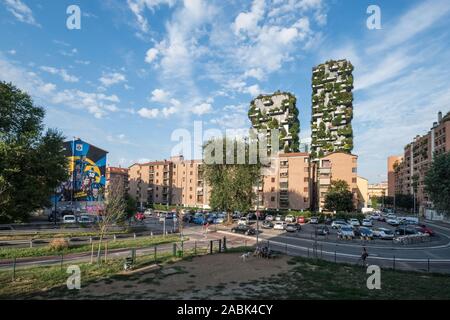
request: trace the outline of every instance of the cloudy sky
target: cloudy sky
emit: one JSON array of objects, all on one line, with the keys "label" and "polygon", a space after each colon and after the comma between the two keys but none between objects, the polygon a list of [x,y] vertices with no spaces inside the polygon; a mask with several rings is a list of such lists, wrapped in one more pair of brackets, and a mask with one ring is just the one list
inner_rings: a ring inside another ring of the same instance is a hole
[{"label": "cloudy sky", "polygon": [[[302,142],[310,141],[311,93],[311,70],[313,66],[329,59],[348,58],[355,66],[354,116],[355,152],[359,157],[359,174],[374,183],[386,179],[386,159],[388,155],[401,153],[403,146],[417,134],[425,134],[436,118],[438,111],[448,112],[450,108],[450,1],[444,0],[328,0],[228,0],[125,0],[81,1],[0,0],[0,80],[10,81],[31,94],[37,104],[44,106],[47,112],[45,122],[47,126],[59,128],[67,138],[78,137],[109,151],[108,162],[112,165],[128,166],[133,162],[168,158],[178,142],[171,138],[176,129],[186,129],[193,133],[194,122],[199,120],[204,131],[208,129],[248,128],[247,109],[252,98],[260,93],[269,93],[279,89],[297,95]],[[81,30],[70,30],[66,27],[67,7],[75,3],[81,8]],[[381,8],[381,30],[367,29],[367,9],[373,3]]]}]

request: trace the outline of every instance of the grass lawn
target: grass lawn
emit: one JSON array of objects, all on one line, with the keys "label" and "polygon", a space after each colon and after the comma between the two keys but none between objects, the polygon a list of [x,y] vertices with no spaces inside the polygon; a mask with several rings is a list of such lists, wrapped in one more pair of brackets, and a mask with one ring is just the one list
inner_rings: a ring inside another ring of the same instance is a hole
[{"label": "grass lawn", "polygon": [[[12,272],[0,272],[0,298],[27,299],[33,298],[68,299],[270,299],[450,299],[450,276],[442,274],[422,273],[386,270],[381,270],[381,290],[370,290],[365,286],[368,276],[364,268],[343,264],[337,264],[305,258],[294,258],[282,255],[270,260],[251,257],[244,263],[240,258],[241,252],[248,249],[237,248],[225,254],[206,255],[193,257],[193,253],[186,253],[185,258],[173,258],[170,253],[158,258],[162,264],[161,269],[130,275],[118,274],[122,268],[122,261],[113,261],[99,266],[86,264],[80,265],[82,272],[82,290],[69,290],[64,286],[68,275],[58,267],[52,267],[18,270],[16,282],[11,281]],[[154,263],[152,256],[139,257],[138,263],[142,266]]]},{"label": "grass lawn", "polygon": [[[91,244],[83,244],[79,245],[71,243],[69,248],[59,251],[53,249],[48,246],[44,247],[26,248],[4,248],[0,249],[0,259],[7,259],[29,257],[46,256],[75,253],[87,252],[91,252]],[[139,237],[135,239],[119,240],[114,241],[110,240],[108,242],[108,250],[124,248],[141,248],[159,244],[175,242],[179,241],[180,237],[177,235],[169,235],[167,236]],[[94,244],[94,250],[98,249],[98,245],[96,241]],[[102,244],[102,249],[105,247]]]}]

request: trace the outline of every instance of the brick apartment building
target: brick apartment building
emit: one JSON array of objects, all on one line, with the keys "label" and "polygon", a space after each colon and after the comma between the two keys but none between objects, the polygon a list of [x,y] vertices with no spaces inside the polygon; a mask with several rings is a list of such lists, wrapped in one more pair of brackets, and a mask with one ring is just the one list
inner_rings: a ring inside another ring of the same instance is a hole
[{"label": "brick apartment building", "polygon": [[[388,174],[389,195],[393,195],[391,187],[394,186],[395,194],[414,195],[414,182],[417,182],[416,199],[420,214],[427,208],[433,207],[430,200],[424,189],[424,181],[427,171],[436,155],[450,151],[450,111],[443,117],[441,112],[439,112],[437,122],[434,122],[432,127],[427,134],[420,136],[416,136],[413,141],[405,146],[403,156],[394,156],[388,158]],[[389,174],[392,167],[393,173]]]},{"label": "brick apartment building", "polygon": [[105,173],[106,181],[106,197],[113,183],[114,184],[119,179],[121,180],[123,184],[124,192],[127,192],[129,187],[128,182],[129,181],[128,176],[128,170],[127,168],[115,167],[108,166],[106,169],[106,175]]}]

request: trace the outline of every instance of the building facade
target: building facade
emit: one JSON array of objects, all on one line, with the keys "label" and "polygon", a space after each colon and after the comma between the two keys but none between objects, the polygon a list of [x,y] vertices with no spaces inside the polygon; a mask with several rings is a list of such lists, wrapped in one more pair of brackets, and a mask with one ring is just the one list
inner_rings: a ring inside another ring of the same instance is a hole
[{"label": "building facade", "polygon": [[263,169],[262,176],[262,183],[259,190],[260,203],[264,209],[273,209],[286,210],[286,209],[301,210],[310,209],[310,186],[309,153],[281,153],[271,159],[271,166]]},{"label": "building facade", "polygon": [[278,91],[270,95],[261,95],[251,101],[248,115],[253,128],[264,134],[268,137],[267,142],[268,150],[271,150],[270,129],[279,129],[280,133],[279,140],[279,149],[286,153],[291,152],[298,152],[300,147],[299,138],[300,125],[298,118],[298,110],[296,106],[296,98],[292,93]]},{"label": "building facade", "polygon": [[[346,181],[349,186],[349,188],[353,195],[354,207],[358,209],[359,205],[357,171],[357,156],[355,155],[342,152],[334,152],[325,156],[315,163],[317,166],[317,178],[314,180],[317,186],[318,211],[323,211],[324,209],[325,199],[326,195],[329,190],[332,181],[339,180]],[[311,170],[315,170],[313,166]]]},{"label": "building facade", "polygon": [[397,186],[396,177],[397,176],[395,172],[398,165],[403,161],[403,157],[401,156],[389,156],[387,162],[387,175],[388,179],[387,194],[388,196],[393,197],[395,194]]},{"label": "building facade", "polygon": [[[403,156],[398,158],[392,166],[394,170],[393,179],[388,182],[390,184],[394,180],[395,186],[395,194],[410,195],[414,195],[420,212],[422,212],[427,208],[431,208],[432,204],[428,196],[425,191],[425,186],[424,181],[427,171],[436,155],[442,154],[450,151],[450,111],[444,116],[439,111],[437,121],[433,123],[432,128],[424,135],[415,137],[412,142],[405,146]],[[388,160],[388,178],[390,168],[389,163],[391,156]]]},{"label": "building facade", "polygon": [[353,96],[352,92],[353,86],[353,66],[348,60],[330,60],[313,68],[312,79],[312,93],[311,148],[311,159],[318,159],[332,152],[342,152],[351,153],[353,146],[353,132],[351,122],[353,118]]},{"label": "building facade", "polygon": [[115,167],[108,166],[106,169],[106,186],[105,193],[107,198],[108,194],[112,187],[114,183],[116,183],[120,180],[122,184],[124,192],[128,192],[129,187],[128,182],[128,170],[127,168]]}]

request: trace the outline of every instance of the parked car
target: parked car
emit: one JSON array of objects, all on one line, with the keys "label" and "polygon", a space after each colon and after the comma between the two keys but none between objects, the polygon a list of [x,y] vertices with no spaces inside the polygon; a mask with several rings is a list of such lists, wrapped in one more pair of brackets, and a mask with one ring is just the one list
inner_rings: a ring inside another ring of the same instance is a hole
[{"label": "parked car", "polygon": [[285,226],[285,230],[288,232],[296,232],[300,230],[300,226],[296,224],[290,223],[289,223]]},{"label": "parked car", "polygon": [[232,219],[238,219],[242,217],[242,214],[239,212],[234,212],[232,215]]},{"label": "parked car", "polygon": [[237,226],[232,228],[231,231],[231,232],[235,233],[239,233],[247,235],[254,235],[256,234],[256,230],[253,228],[247,225],[244,225],[240,224],[242,225],[237,225]]},{"label": "parked car", "polygon": [[203,214],[199,214],[195,216],[194,217],[192,221],[193,223],[201,225],[204,225],[206,222],[205,218]]},{"label": "parked car", "polygon": [[219,216],[213,220],[214,225],[215,224],[219,224],[223,223],[225,219],[224,218],[224,217]]},{"label": "parked car", "polygon": [[398,219],[400,222],[400,224],[413,225],[418,225],[419,223],[419,221],[417,217],[399,217]]},{"label": "parked car", "polygon": [[435,232],[431,229],[425,225],[424,224],[420,224],[420,225],[416,227],[418,231],[419,229],[421,233],[425,233],[431,235],[429,236],[434,236],[435,234]]},{"label": "parked car", "polygon": [[297,219],[297,223],[302,224],[303,224],[307,221],[306,220],[304,216],[298,216]]},{"label": "parked car", "polygon": [[283,221],[283,217],[280,215],[276,215],[275,220],[276,221]]},{"label": "parked car", "polygon": [[144,211],[144,215],[147,217],[149,217],[153,216],[154,212],[152,209],[147,209]]},{"label": "parked car", "polygon": [[75,215],[65,215],[63,218],[63,223],[76,223],[76,219]]},{"label": "parked car", "polygon": [[311,217],[309,222],[311,223],[309,224],[318,224],[319,222],[319,218],[317,217]]},{"label": "parked car", "polygon": [[333,229],[337,229],[341,227],[342,226],[347,226],[347,222],[343,220],[334,220],[333,222],[332,220],[331,226]]},{"label": "parked car", "polygon": [[193,220],[194,216],[192,214],[188,213],[188,214],[183,215],[183,222],[189,223],[193,222]]},{"label": "parked car", "polygon": [[354,228],[354,232],[355,236],[358,236],[362,238],[366,238],[373,239],[373,231],[370,229],[366,227],[360,227],[355,229]]},{"label": "parked car", "polygon": [[266,229],[270,229],[274,227],[274,224],[270,221],[267,220],[262,223],[262,228]]},{"label": "parked car", "polygon": [[360,225],[360,224],[359,220],[355,218],[352,218],[348,220],[348,224],[354,227],[359,227]]},{"label": "parked car", "polygon": [[139,221],[143,221],[145,218],[145,217],[144,213],[140,212],[139,212],[137,213],[136,213],[134,217],[135,219],[135,220]]},{"label": "parked car", "polygon": [[58,209],[55,213],[54,209],[51,213],[49,213],[48,217],[48,221],[50,222],[54,222],[56,216],[56,221],[60,221],[61,217],[61,213]]},{"label": "parked car", "polygon": [[285,218],[285,222],[291,223],[295,222],[295,217],[292,215],[287,215]]},{"label": "parked car", "polygon": [[273,229],[278,230],[284,230],[285,226],[284,222],[280,221],[276,221],[274,225]]},{"label": "parked car", "polygon": [[85,215],[81,215],[83,216],[78,217],[78,223],[84,224],[89,223],[93,223],[94,221],[94,220],[91,216]]},{"label": "parked car", "polygon": [[369,216],[371,218],[369,219],[376,220],[380,220],[381,216],[381,215],[377,213],[374,213]]},{"label": "parked car", "polygon": [[348,238],[353,239],[355,236],[353,229],[351,226],[345,225],[347,226],[342,226],[338,229],[337,234],[338,238],[345,239],[343,238]]},{"label": "parked car", "polygon": [[392,230],[385,228],[374,228],[373,231],[373,236],[384,240],[392,240],[394,237],[394,233]]},{"label": "parked car", "polygon": [[331,225],[333,221],[332,218],[328,217],[326,217],[324,221],[324,224],[329,225]]},{"label": "parked car", "polygon": [[315,230],[315,234],[318,235],[325,236],[329,234],[330,232],[328,227],[326,226],[317,226],[317,228]]},{"label": "parked car", "polygon": [[386,222],[390,225],[394,226],[398,226],[400,223],[400,221],[398,219],[394,218],[388,218]]},{"label": "parked car", "polygon": [[274,219],[273,215],[267,215],[265,218],[266,221],[273,221]]},{"label": "parked car", "polygon": [[414,228],[412,227],[400,227],[396,229],[395,230],[394,232],[397,236],[412,235],[420,233]]},{"label": "parked car", "polygon": [[248,213],[247,216],[248,220],[256,220],[257,218],[256,214],[254,213]]},{"label": "parked car", "polygon": [[372,220],[370,219],[363,219],[362,222],[362,226],[368,227],[372,227],[373,225]]},{"label": "parked car", "polygon": [[238,225],[247,225],[248,223],[249,222],[247,217],[241,217],[238,221]]}]

